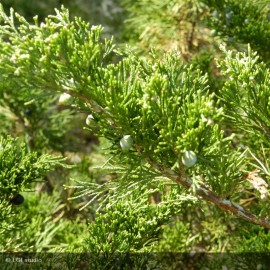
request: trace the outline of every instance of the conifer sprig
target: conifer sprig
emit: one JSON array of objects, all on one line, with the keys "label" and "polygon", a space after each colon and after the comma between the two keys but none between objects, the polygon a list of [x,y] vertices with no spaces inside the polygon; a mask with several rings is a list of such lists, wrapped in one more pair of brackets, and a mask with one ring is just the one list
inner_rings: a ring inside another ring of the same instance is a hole
[{"label": "conifer sprig", "polygon": [[[68,11],[63,8],[54,16],[50,16],[40,25],[36,17],[34,24],[30,24],[22,17],[16,14],[19,24],[15,26],[13,10],[9,17],[1,10],[3,24],[0,28],[1,41],[0,50],[2,79],[0,83],[1,88],[11,89],[15,87],[21,91],[38,89],[45,92],[54,91],[69,94],[81,100],[83,106],[89,110],[98,127],[98,135],[106,137],[111,143],[110,151],[115,157],[116,161],[123,164],[129,173],[129,168],[142,168],[152,172],[156,172],[180,184],[187,189],[199,179],[195,193],[244,219],[268,228],[268,224],[235,204],[223,199],[228,196],[234,196],[239,186],[247,163],[244,156],[232,147],[230,137],[226,138],[221,126],[224,115],[223,110],[215,100],[214,95],[209,93],[207,77],[193,67],[180,62],[177,52],[167,53],[161,61],[153,53],[149,59],[142,59],[128,51],[122,53],[120,62],[113,63],[112,59],[120,56],[120,52],[116,50],[112,40],[102,40],[100,27],[91,26],[78,18],[70,22]],[[182,160],[192,156],[195,161]],[[128,140],[123,148],[123,139]],[[150,174],[144,178],[151,180]],[[133,177],[132,182],[137,183]]]},{"label": "conifer sprig", "polygon": [[47,173],[57,166],[65,166],[63,157],[57,157],[46,154],[40,155],[34,152],[28,152],[26,145],[24,143],[20,143],[18,137],[16,140],[10,136],[2,137],[1,135],[0,140],[0,228],[1,226],[0,235],[0,242],[5,244],[6,240],[5,237],[11,233],[9,232],[13,230],[13,234],[23,226],[25,220],[23,218],[19,220],[17,217],[19,212],[16,207],[23,202],[24,198],[20,193],[25,191],[29,191],[33,189],[32,183],[43,180],[42,178]]}]

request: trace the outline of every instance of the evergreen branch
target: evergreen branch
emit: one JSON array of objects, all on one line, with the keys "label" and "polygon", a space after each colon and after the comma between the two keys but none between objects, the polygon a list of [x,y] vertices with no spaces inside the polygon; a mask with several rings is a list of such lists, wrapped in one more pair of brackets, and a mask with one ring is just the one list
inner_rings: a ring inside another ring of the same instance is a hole
[{"label": "evergreen branch", "polygon": [[[9,32],[0,27],[2,38],[10,37],[10,42],[1,42],[0,53],[3,58],[0,70],[3,74],[2,88],[32,89],[60,91],[81,99],[93,114],[93,118],[100,128],[98,135],[105,137],[112,142],[111,152],[120,158],[122,162],[136,168],[145,160],[162,175],[166,176],[187,189],[193,186],[191,179],[197,175],[203,175],[204,184],[197,186],[195,193],[207,200],[243,219],[262,226],[266,228],[270,228],[267,221],[259,218],[232,202],[223,199],[237,188],[242,168],[245,164],[237,151],[230,146],[229,138],[225,137],[220,125],[223,117],[223,109],[216,105],[213,94],[209,94],[207,77],[192,67],[179,62],[177,51],[166,55],[163,60],[158,60],[153,54],[151,59],[141,59],[132,53],[115,64],[108,64],[111,60],[108,56],[108,51],[115,52],[111,41],[104,43],[101,38],[101,27],[91,27],[78,18],[66,25],[64,18],[69,15],[64,8],[53,21],[51,16],[43,27],[22,25],[18,28],[21,34],[13,36],[13,32]],[[198,163],[188,171],[189,178],[182,174],[187,169],[181,167],[180,160],[187,151],[193,153],[196,159],[191,166],[195,164],[198,156]],[[248,65],[248,82],[246,82],[246,73],[243,80],[253,91],[253,73],[249,74],[253,65]],[[232,93],[231,89],[232,85],[227,84],[227,95]],[[249,98],[257,102],[252,90]],[[232,70],[228,69],[229,75],[238,75]],[[239,61],[238,66],[240,71],[244,62]],[[229,59],[227,67],[233,64],[233,60]],[[30,39],[22,39],[25,35]],[[247,62],[253,64],[255,60]]]},{"label": "evergreen branch", "polygon": [[269,11],[268,1],[251,1],[223,0],[202,0],[203,3],[213,10],[212,16],[209,16],[210,25],[220,37],[229,37],[228,41],[235,43],[238,42],[249,44],[253,50],[256,50],[265,62],[269,62],[269,46],[270,42],[268,13]]},{"label": "evergreen branch", "polygon": [[[254,224],[259,225],[265,228],[270,229],[270,222],[265,218],[261,218],[253,214],[239,205],[227,199],[225,199],[219,196],[214,192],[204,185],[200,184],[195,188],[195,194],[201,197],[205,200],[213,203],[223,210],[229,212],[238,217],[249,222]],[[159,171],[165,176],[183,187],[187,190],[191,188],[193,180],[187,176],[184,172],[180,175],[177,172],[154,163],[150,161],[152,166]]]}]

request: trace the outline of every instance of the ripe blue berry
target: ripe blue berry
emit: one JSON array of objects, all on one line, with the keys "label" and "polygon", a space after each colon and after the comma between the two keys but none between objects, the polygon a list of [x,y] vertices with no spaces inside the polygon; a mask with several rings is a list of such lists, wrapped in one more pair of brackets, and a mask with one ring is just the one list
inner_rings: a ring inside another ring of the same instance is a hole
[{"label": "ripe blue berry", "polygon": [[29,109],[25,109],[25,114],[26,116],[30,116],[32,113],[33,112]]},{"label": "ripe blue berry", "polygon": [[14,196],[10,201],[11,204],[18,205],[22,204],[24,201],[24,197],[22,195],[18,194]]}]

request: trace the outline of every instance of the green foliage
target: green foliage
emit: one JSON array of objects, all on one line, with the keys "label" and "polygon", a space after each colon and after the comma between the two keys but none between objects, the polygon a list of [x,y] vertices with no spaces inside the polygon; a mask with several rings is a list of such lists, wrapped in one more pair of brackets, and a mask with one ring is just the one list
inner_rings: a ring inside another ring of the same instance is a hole
[{"label": "green foliage", "polygon": [[168,226],[164,226],[163,233],[162,237],[161,237],[159,245],[157,246],[157,250],[161,252],[185,252],[190,249],[193,245],[196,238],[196,237],[197,236],[193,237],[190,231],[189,224],[185,224],[180,222],[174,222]]},{"label": "green foliage", "polygon": [[50,171],[56,166],[63,165],[63,158],[50,156],[51,155],[46,154],[39,156],[33,152],[28,152],[25,144],[19,143],[18,139],[14,139],[8,135],[6,138],[2,137],[0,139],[0,168],[1,172],[0,176],[1,208],[0,214],[1,230],[0,234],[1,240],[1,246],[7,239],[7,235],[19,229],[25,221],[23,216],[18,219],[18,213],[20,212],[17,205],[12,205],[11,200],[21,192],[30,189],[33,182],[40,181],[45,174]]},{"label": "green foliage", "polygon": [[9,234],[5,234],[5,237],[1,238],[1,243],[3,246],[1,251],[26,252],[40,252],[73,251],[77,248],[79,248],[82,243],[82,239],[79,238],[79,235],[83,235],[86,231],[86,225],[78,220],[69,220],[64,216],[65,212],[65,205],[58,199],[60,194],[54,194],[51,196],[47,194],[39,194],[23,193],[25,201],[20,207],[20,211],[17,211],[15,218],[20,222],[20,226],[15,233],[14,228]]},{"label": "green foliage", "polygon": [[[143,252],[151,250],[151,245],[158,240],[163,229],[163,225],[169,221],[171,216],[179,211],[184,201],[195,199],[191,197],[179,196],[177,204],[165,197],[159,204],[149,204],[149,199],[144,195],[139,201],[132,198],[121,200],[105,209],[105,213],[97,217],[95,223],[89,226],[89,237],[87,241],[86,249],[96,253],[101,253],[112,254],[116,252]],[[132,196],[137,198],[136,194]]]},{"label": "green foliage", "polygon": [[245,230],[240,231],[237,237],[235,237],[235,244],[234,242],[236,252],[247,252],[245,253],[252,252],[269,252],[269,237],[268,232],[265,231],[261,228],[254,228],[250,227]]},{"label": "green foliage", "polygon": [[265,1],[248,1],[226,0],[219,1],[213,0],[203,0],[202,2],[206,3],[212,10],[213,14],[210,18],[211,22],[211,27],[216,31],[215,34],[219,36],[228,38],[228,42],[233,44],[238,43],[250,44],[251,48],[257,51],[262,58],[267,62],[269,61],[269,51],[268,49],[270,45],[269,18],[269,4]]},{"label": "green foliage", "polygon": [[22,14],[27,18],[30,19],[38,14],[43,18],[47,15],[47,11],[48,12],[50,13],[54,11],[52,6],[56,4],[57,6],[59,1],[53,1],[51,0],[47,1],[47,5],[44,5],[43,1],[37,1],[39,2],[28,0],[16,0],[18,1],[11,0],[7,0],[2,2],[2,4],[5,9],[8,10],[11,8],[16,8],[16,10]]},{"label": "green foliage", "polygon": [[142,191],[139,191],[140,200],[135,192],[130,196],[124,198],[124,200],[119,199],[116,203],[104,209],[104,213],[97,215],[95,222],[89,226],[89,235],[86,240],[85,251],[90,251],[92,255],[91,265],[93,268],[112,269],[117,265],[121,265],[122,269],[144,269],[147,265],[148,269],[156,269],[157,265],[161,262],[155,255],[151,256],[147,252],[154,252],[156,243],[160,238],[165,224],[170,220],[171,216],[180,211],[183,205],[188,206],[195,198],[177,195],[175,192],[164,194],[163,202],[149,204],[149,197],[141,195]]},{"label": "green foliage", "polygon": [[[127,21],[131,30],[138,26],[133,36],[127,35],[129,41],[140,36],[143,51],[153,46],[157,47],[142,57],[128,48],[118,49],[112,38],[106,39],[101,26],[92,26],[78,17],[70,20],[69,11],[63,7],[40,23],[36,16],[32,24],[11,10],[9,17],[1,7],[0,46],[0,118],[6,123],[0,128],[3,133],[18,133],[27,144],[20,146],[9,137],[1,140],[0,158],[3,176],[0,180],[1,191],[4,195],[1,201],[1,221],[4,228],[0,244],[6,244],[6,249],[39,251],[72,250],[93,252],[91,266],[97,268],[102,267],[106,259],[108,270],[116,263],[124,269],[130,269],[122,261],[127,260],[135,269],[146,265],[146,257],[130,258],[128,252],[171,251],[257,251],[268,250],[268,235],[259,229],[248,230],[250,225],[222,213],[212,205],[200,203],[197,209],[191,202],[198,196],[234,213],[238,217],[266,227],[270,210],[268,205],[269,157],[269,100],[268,39],[268,7],[262,2],[248,1],[244,3],[233,1],[144,1],[133,1],[127,12],[134,17]],[[72,133],[86,119],[85,130],[105,139],[100,142],[106,149],[107,160],[101,156],[95,169],[82,146],[76,149],[81,153],[69,152],[75,149],[69,146],[69,134],[74,144],[81,141],[82,133]],[[23,193],[27,200],[22,206],[11,205],[10,200],[22,191],[35,188],[30,184],[46,175],[48,187],[57,177],[59,172],[59,183],[53,183],[56,188],[64,185],[74,204],[56,198],[61,196],[56,192],[36,196]],[[40,154],[54,150],[71,156],[70,163],[77,163],[70,172],[60,170],[51,175],[47,174],[54,166],[61,164],[62,159]],[[207,16],[212,27],[220,37],[235,37],[233,43],[240,52],[228,51],[217,37],[211,36],[206,24]],[[79,216],[73,223],[69,220],[75,212]],[[116,257],[119,252],[127,255],[117,261]],[[16,241],[9,234],[16,228]],[[255,239],[262,241],[257,245],[249,245]],[[88,219],[88,227],[81,221],[82,217]],[[70,99],[62,105],[63,95]],[[13,118],[22,128],[22,132],[17,124],[10,123]],[[84,242],[75,237],[82,233]],[[127,6],[131,1],[124,0],[122,6]],[[71,175],[74,185],[66,181]],[[263,15],[261,21],[257,19],[260,11]],[[77,213],[78,207],[85,212]],[[246,43],[251,43],[246,51]],[[78,117],[79,112],[86,113]],[[171,26],[170,31],[163,31]]]},{"label": "green foliage", "polygon": [[53,13],[55,8],[61,9],[60,8],[63,3],[68,9],[72,10],[71,17],[79,16],[95,25],[101,24],[105,26],[105,30],[108,35],[112,35],[116,36],[120,35],[122,27],[124,15],[124,10],[121,9],[119,3],[120,0],[109,1],[105,0],[93,0],[89,1],[81,0],[42,0],[38,1],[26,0],[6,0],[1,2],[6,12],[8,12],[10,8],[14,8],[17,12],[24,16],[27,20],[31,20],[34,16],[38,15],[42,22],[48,15]]},{"label": "green foliage", "polygon": [[122,0],[122,5],[127,11],[127,17],[125,25],[124,38],[126,40],[141,51],[147,52],[151,47],[161,52],[161,57],[164,51],[169,51],[179,49],[185,58],[189,58],[192,52],[199,50],[199,47],[203,47],[209,42],[202,25],[202,19],[207,13],[207,7],[198,0],[190,0],[186,1],[180,0],[167,1],[155,0],[148,0],[138,1]]},{"label": "green foliage", "polygon": [[233,123],[243,130],[250,132],[257,142],[264,142],[265,147],[269,147],[269,128],[270,124],[269,119],[269,105],[270,95],[269,90],[270,82],[269,71],[264,63],[258,61],[258,56],[249,48],[247,53],[239,53],[235,55],[230,51],[226,52],[226,58],[220,64],[223,73],[228,79],[222,90],[222,98],[226,103],[226,107],[228,116]]},{"label": "green foliage", "polygon": [[0,144],[1,149],[0,156],[1,165],[0,184],[1,184],[0,189],[1,193],[4,194],[3,200],[7,200],[15,194],[29,187],[30,183],[39,180],[49,171],[54,167],[62,164],[63,159],[58,157],[53,157],[47,154],[39,156],[36,153],[27,151],[25,144],[19,144],[17,139],[13,139],[10,137],[5,138],[1,137]]},{"label": "green foliage", "polygon": [[42,150],[49,148],[60,151],[63,151],[65,145],[63,142],[65,138],[66,128],[71,129],[73,120],[72,111],[68,109],[65,109],[58,111],[56,104],[57,97],[50,95],[41,96],[37,102],[34,102],[38,93],[41,95],[41,92],[37,91],[30,91],[20,92],[18,87],[14,87],[7,92],[3,85],[3,91],[0,91],[2,109],[0,113],[5,119],[5,123],[17,121],[15,125],[6,126],[6,128],[3,128],[4,132],[14,132],[17,136],[24,137],[28,148],[35,151],[42,152]]},{"label": "green foliage", "polygon": [[[152,60],[142,60],[131,53],[117,64],[105,65],[113,52],[114,46],[111,40],[102,42],[100,37],[101,27],[91,27],[78,18],[73,22],[69,21],[67,9],[57,13],[57,16],[50,16],[45,23],[30,25],[17,15],[22,24],[18,28],[19,33],[13,26],[14,16],[9,17],[5,15],[1,16],[9,26],[2,29],[3,36],[9,37],[10,43],[3,43],[2,51],[5,51],[2,68],[5,73],[3,81],[10,87],[15,84],[23,89],[34,89],[38,88],[43,90],[48,89],[62,91],[75,96],[85,102],[100,127],[99,134],[113,141],[112,150],[122,157],[122,152],[118,145],[122,136],[130,134],[134,141],[134,146],[138,153],[130,152],[127,156],[129,165],[138,166],[142,159],[149,159],[154,162],[168,167],[179,168],[179,163],[185,151],[191,150],[196,153],[203,168],[207,168],[206,181],[216,190],[220,193],[227,193],[242,172],[237,168],[232,167],[239,158],[237,153],[228,156],[229,146],[224,140],[222,132],[217,125],[222,119],[222,110],[216,107],[212,95],[208,94],[206,77],[191,67],[179,63],[177,53],[168,54],[163,60],[159,60],[153,55]],[[219,169],[231,167],[232,171],[227,175],[228,187],[215,176],[216,170],[210,163],[217,158],[221,160]],[[16,65],[10,63],[15,56]],[[14,76],[19,67],[20,75]],[[16,51],[20,52],[20,56],[16,57]],[[8,79],[12,73],[14,80]],[[28,54],[29,59],[21,58]],[[154,127],[150,131],[149,126]]]}]

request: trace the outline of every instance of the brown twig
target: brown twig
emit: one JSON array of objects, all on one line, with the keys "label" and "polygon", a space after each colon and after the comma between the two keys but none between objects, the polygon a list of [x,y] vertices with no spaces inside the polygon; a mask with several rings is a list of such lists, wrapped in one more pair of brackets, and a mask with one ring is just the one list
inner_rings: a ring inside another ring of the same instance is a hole
[{"label": "brown twig", "polygon": [[[250,212],[239,205],[227,199],[222,198],[205,186],[200,184],[196,189],[195,194],[201,197],[205,200],[213,203],[225,211],[230,212],[234,215],[249,222],[254,224],[259,225],[265,228],[270,229],[270,223],[267,219],[258,217]],[[175,182],[179,184],[186,189],[190,188],[192,184],[192,180],[185,175],[180,175],[174,171],[170,169],[165,169],[160,166],[155,166],[161,173]]]},{"label": "brown twig", "polygon": [[187,42],[187,46],[189,51],[191,51],[191,50],[193,47],[193,42],[194,34],[196,23],[194,20],[191,25],[191,30],[189,34],[188,33]]}]

